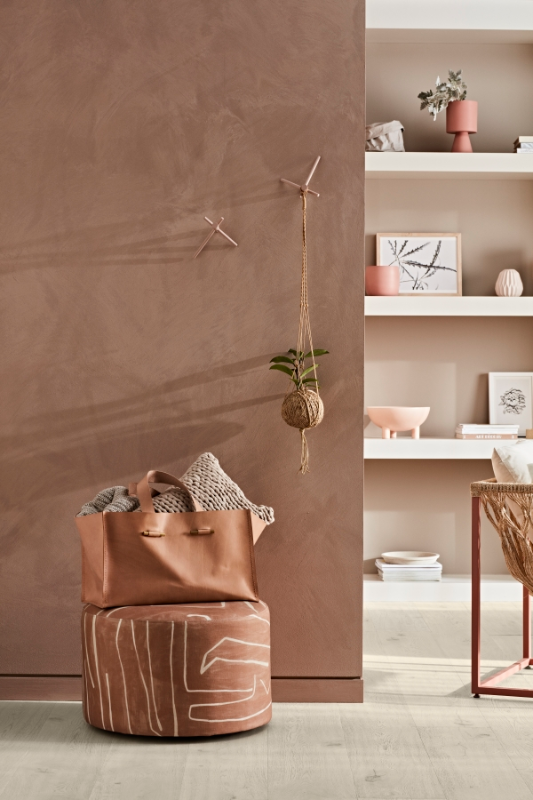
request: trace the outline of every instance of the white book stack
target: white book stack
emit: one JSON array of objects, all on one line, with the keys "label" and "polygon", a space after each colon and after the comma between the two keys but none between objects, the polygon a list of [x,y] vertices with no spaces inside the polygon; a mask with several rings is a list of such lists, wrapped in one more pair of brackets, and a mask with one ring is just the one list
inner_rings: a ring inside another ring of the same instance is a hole
[{"label": "white book stack", "polygon": [[438,563],[431,565],[422,566],[410,565],[394,565],[388,564],[381,559],[376,559],[376,565],[379,577],[384,581],[440,581],[442,576],[442,564]]},{"label": "white book stack", "polygon": [[519,427],[518,425],[506,424],[497,425],[485,424],[478,425],[474,424],[459,424],[456,428],[455,433],[455,437],[461,439],[517,439]]},{"label": "white book stack", "polygon": [[514,143],[514,152],[520,154],[533,154],[533,136],[519,136]]}]

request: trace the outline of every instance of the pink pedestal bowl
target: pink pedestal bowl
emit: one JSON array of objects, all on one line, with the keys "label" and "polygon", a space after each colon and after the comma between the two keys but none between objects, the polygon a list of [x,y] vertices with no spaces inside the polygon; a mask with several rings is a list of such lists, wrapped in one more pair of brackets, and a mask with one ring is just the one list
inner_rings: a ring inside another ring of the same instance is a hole
[{"label": "pink pedestal bowl", "polygon": [[416,439],[420,438],[420,425],[424,423],[429,415],[430,407],[368,407],[367,412],[372,422],[382,429],[382,439],[396,438],[397,432],[411,430],[411,437]]}]

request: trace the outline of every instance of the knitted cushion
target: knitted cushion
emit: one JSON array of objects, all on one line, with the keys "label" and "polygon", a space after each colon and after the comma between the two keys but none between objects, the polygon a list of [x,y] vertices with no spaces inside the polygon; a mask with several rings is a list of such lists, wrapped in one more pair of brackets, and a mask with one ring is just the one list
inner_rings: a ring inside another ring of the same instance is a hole
[{"label": "knitted cushion", "polygon": [[[123,486],[115,486],[100,491],[92,501],[84,504],[77,516],[79,517],[97,513],[104,511],[109,512],[127,512],[140,511],[140,504],[137,496],[129,496],[127,488]],[[177,498],[172,498],[169,502],[165,495],[160,495],[153,498],[155,512],[193,511],[192,505],[189,499],[181,490],[177,490],[181,492],[182,497],[177,508]]]},{"label": "knitted cushion", "polygon": [[83,505],[81,511],[76,515],[79,517],[97,513],[104,511],[117,512],[129,512],[134,511],[139,508],[139,502],[137,498],[129,496],[127,488],[123,486],[115,486],[103,490],[97,494],[93,500]]},{"label": "knitted cushion", "polygon": [[249,509],[268,525],[274,522],[274,510],[269,507],[256,505],[248,500],[238,485],[224,472],[215,456],[210,453],[203,453],[193,464],[180,479],[187,486],[205,510],[226,510]]}]

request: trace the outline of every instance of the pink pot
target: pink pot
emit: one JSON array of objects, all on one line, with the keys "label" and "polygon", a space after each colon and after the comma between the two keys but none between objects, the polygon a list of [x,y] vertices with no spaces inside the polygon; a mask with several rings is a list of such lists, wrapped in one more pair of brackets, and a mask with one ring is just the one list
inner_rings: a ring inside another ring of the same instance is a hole
[{"label": "pink pot", "polygon": [[365,273],[365,285],[366,295],[375,296],[387,296],[399,294],[400,280],[400,268],[394,264],[389,266],[367,266]]},{"label": "pink pot", "polygon": [[454,101],[449,104],[446,109],[446,131],[449,133],[454,133],[455,137],[452,148],[452,152],[468,153],[473,152],[469,136],[469,133],[477,133],[477,127],[478,105],[477,101],[465,100],[460,101]]}]

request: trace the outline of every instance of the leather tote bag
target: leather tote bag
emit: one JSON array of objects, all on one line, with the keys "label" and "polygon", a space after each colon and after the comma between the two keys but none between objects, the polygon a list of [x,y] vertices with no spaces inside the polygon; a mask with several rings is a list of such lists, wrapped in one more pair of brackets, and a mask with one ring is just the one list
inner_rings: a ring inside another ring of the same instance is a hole
[{"label": "leather tote bag", "polygon": [[[204,511],[182,482],[167,473],[151,470],[137,485],[135,493],[140,501],[141,512],[104,512],[76,518],[82,546],[82,601],[104,608],[119,606],[172,604],[239,600],[258,601],[258,595],[253,544],[266,524],[249,510]],[[155,512],[149,483],[162,483],[181,487],[190,497],[195,511],[180,513]]]}]

